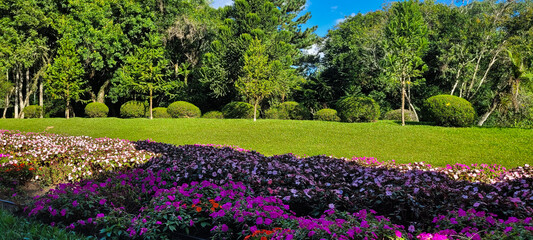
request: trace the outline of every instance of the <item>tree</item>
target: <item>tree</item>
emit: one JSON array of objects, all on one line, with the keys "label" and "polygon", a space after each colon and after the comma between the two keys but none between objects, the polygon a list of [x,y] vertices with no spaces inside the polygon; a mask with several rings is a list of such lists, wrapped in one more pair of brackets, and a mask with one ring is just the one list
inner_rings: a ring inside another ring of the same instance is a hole
[{"label": "tree", "polygon": [[399,84],[401,89],[401,98],[402,126],[405,126],[405,109],[406,87],[414,83],[413,78],[419,77],[428,67],[421,58],[427,49],[428,43],[427,35],[429,30],[420,11],[419,2],[412,0],[394,3],[391,10],[392,14],[389,19],[388,25],[386,29],[385,52],[386,50],[386,73],[394,84]]},{"label": "tree", "polygon": [[70,104],[72,100],[76,101],[80,101],[82,94],[87,91],[86,85],[87,81],[82,79],[82,75],[85,73],[80,62],[79,57],[75,50],[75,43],[66,35],[60,41],[60,47],[58,51],[58,56],[54,60],[51,66],[50,65],[45,76],[47,91],[53,98],[65,100],[65,116],[68,120],[70,116],[71,105]]},{"label": "tree", "polygon": [[162,48],[161,39],[156,34],[152,34],[147,37],[148,39],[143,43],[141,47],[135,47],[135,52],[126,58],[125,64],[119,72],[121,81],[117,83],[122,85],[126,88],[130,88],[134,91],[144,94],[148,94],[149,100],[149,108],[150,114],[149,118],[153,119],[153,93],[161,93],[172,94],[170,93],[180,85],[175,81],[169,81],[165,76],[164,71],[168,63],[168,62],[164,57],[164,48]]},{"label": "tree", "polygon": [[235,84],[238,91],[248,99],[249,103],[254,106],[254,121],[256,121],[257,115],[257,108],[261,101],[274,93],[275,89],[275,84],[271,72],[272,66],[265,53],[265,46],[261,44],[261,40],[255,39],[251,42],[249,49],[244,56],[244,68],[243,66],[244,76],[239,78]]},{"label": "tree", "polygon": [[[209,50],[202,60],[202,84],[210,92],[209,97],[216,99],[222,104],[236,99],[238,92],[235,88],[235,81],[245,75],[244,66],[244,57],[253,39],[257,38],[266,48],[265,52],[270,62],[278,61],[282,69],[291,76],[287,79],[294,79],[295,72],[290,71],[290,67],[299,65],[302,54],[299,49],[308,47],[315,43],[317,38],[313,32],[315,28],[302,30],[300,26],[309,19],[310,15],[306,14],[301,15],[305,1],[301,0],[296,1],[280,0],[236,0],[232,6],[228,6],[220,10],[221,20],[218,27],[218,33],[211,44]],[[278,97],[283,98],[289,92],[284,89]]]}]

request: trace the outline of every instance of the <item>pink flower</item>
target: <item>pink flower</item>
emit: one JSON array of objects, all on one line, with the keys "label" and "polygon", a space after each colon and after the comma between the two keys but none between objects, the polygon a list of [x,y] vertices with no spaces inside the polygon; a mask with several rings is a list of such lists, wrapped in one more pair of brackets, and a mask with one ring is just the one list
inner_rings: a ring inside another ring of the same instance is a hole
[{"label": "pink flower", "polygon": [[104,205],[106,203],[106,199],[101,199],[99,202],[100,205]]},{"label": "pink flower", "polygon": [[98,213],[97,216],[97,218],[103,218],[105,215],[102,213]]},{"label": "pink flower", "polygon": [[402,233],[400,231],[396,230],[395,233],[396,237],[401,238],[402,238]]}]

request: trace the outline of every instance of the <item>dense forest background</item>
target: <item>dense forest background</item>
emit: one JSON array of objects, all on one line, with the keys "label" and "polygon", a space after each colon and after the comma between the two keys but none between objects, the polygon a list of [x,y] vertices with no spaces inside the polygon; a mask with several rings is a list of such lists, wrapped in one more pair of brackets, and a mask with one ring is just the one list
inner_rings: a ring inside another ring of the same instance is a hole
[{"label": "dense forest background", "polygon": [[400,108],[402,89],[406,92],[406,107],[419,113],[426,98],[440,94],[455,95],[470,100],[476,111],[479,125],[514,127],[533,127],[533,0],[483,1],[462,1],[449,5],[427,0],[423,2],[413,1],[411,8],[399,8],[397,3],[386,4],[382,10],[348,17],[321,39],[314,32],[316,28],[302,28],[312,14],[303,12],[306,0],[235,0],[234,5],[214,10],[207,0],[3,0],[0,4],[0,102],[4,117],[24,118],[23,108],[32,105],[43,105],[45,117],[60,117],[69,114],[83,115],[84,106],[90,102],[101,102],[109,106],[111,116],[117,116],[121,105],[129,100],[148,101],[151,95],[155,106],[165,107],[177,100],[192,102],[204,112],[216,110],[233,101],[254,102],[250,94],[243,94],[239,82],[252,75],[269,83],[270,91],[260,103],[261,109],[265,110],[290,100],[305,105],[312,114],[323,108],[334,108],[338,100],[348,96],[369,96],[379,103],[382,112]]}]

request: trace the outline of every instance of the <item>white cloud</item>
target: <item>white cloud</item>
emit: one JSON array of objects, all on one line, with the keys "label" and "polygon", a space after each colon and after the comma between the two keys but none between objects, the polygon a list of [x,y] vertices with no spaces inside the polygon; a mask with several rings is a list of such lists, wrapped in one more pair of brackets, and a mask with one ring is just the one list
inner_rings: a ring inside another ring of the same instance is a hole
[{"label": "white cloud", "polygon": [[348,17],[336,19],[336,25],[337,25],[343,22],[349,17],[353,17],[357,14],[354,13],[351,13],[350,16],[346,16]]},{"label": "white cloud", "polygon": [[213,0],[213,3],[212,1],[211,5],[213,8],[218,8],[233,4],[233,0]]},{"label": "white cloud", "polygon": [[303,49],[303,53],[305,54],[312,55],[319,55],[321,59],[324,55],[324,54],[325,53],[321,52],[321,48],[319,44],[313,44],[307,49]]}]

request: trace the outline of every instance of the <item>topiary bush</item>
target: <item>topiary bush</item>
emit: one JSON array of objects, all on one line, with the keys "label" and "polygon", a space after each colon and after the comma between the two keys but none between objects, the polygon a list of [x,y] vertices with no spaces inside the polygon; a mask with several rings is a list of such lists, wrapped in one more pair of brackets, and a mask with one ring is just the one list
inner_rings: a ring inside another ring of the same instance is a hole
[{"label": "topiary bush", "polygon": [[427,119],[434,122],[440,126],[445,126],[464,127],[471,126],[474,121],[475,117],[475,111],[471,103],[464,99],[456,96],[448,95],[439,95],[428,98],[425,103],[425,107],[427,115]]},{"label": "topiary bush", "polygon": [[372,98],[366,97],[362,97],[348,96],[350,97],[345,97],[337,102],[339,116],[343,122],[369,122],[376,121],[380,115],[380,111],[379,106]]},{"label": "topiary bush", "polygon": [[168,106],[167,111],[170,115],[171,117],[176,118],[196,118],[201,116],[201,112],[199,108],[193,104],[188,102],[182,101],[176,101]]},{"label": "topiary bush", "polygon": [[157,108],[153,108],[152,111],[153,118],[171,118],[170,114],[168,113],[167,108],[163,107],[155,107]]},{"label": "topiary bush", "polygon": [[43,107],[36,105],[30,105],[26,107],[25,107],[23,111],[24,113],[24,117],[27,118],[38,118],[40,117],[42,112],[43,112]]},{"label": "topiary bush", "polygon": [[147,109],[145,103],[138,101],[128,101],[121,106],[120,111],[120,116],[123,118],[141,118],[146,116]]},{"label": "topiary bush", "polygon": [[[231,102],[229,103],[223,107],[222,111],[224,118],[237,119],[249,119],[253,118],[254,112],[254,108],[251,104],[243,102]],[[259,114],[260,110],[259,106],[257,110],[258,112],[258,116]]]},{"label": "topiary bush", "polygon": [[96,102],[92,102],[92,103],[87,104],[85,108],[85,113],[88,117],[93,118],[100,118],[107,117],[109,112],[109,108],[103,103]]},{"label": "topiary bush", "polygon": [[341,120],[340,119],[337,114],[337,111],[333,109],[326,108],[326,109],[319,110],[314,116],[314,119],[322,121],[333,121],[337,122]]},{"label": "topiary bush", "polygon": [[223,113],[219,111],[212,111],[205,113],[202,117],[202,118],[217,119],[223,119],[224,117]]},{"label": "topiary bush", "polygon": [[298,120],[302,120],[309,119],[310,114],[308,110],[302,105],[296,102],[292,101],[287,101],[289,102],[285,102],[274,108],[269,109],[265,114],[267,118],[276,119]]},{"label": "topiary bush", "polygon": [[[392,110],[387,112],[383,117],[384,120],[390,120],[401,121],[401,109],[395,109],[397,110]],[[412,111],[405,109],[405,121],[417,121],[417,119],[415,113]]]}]

